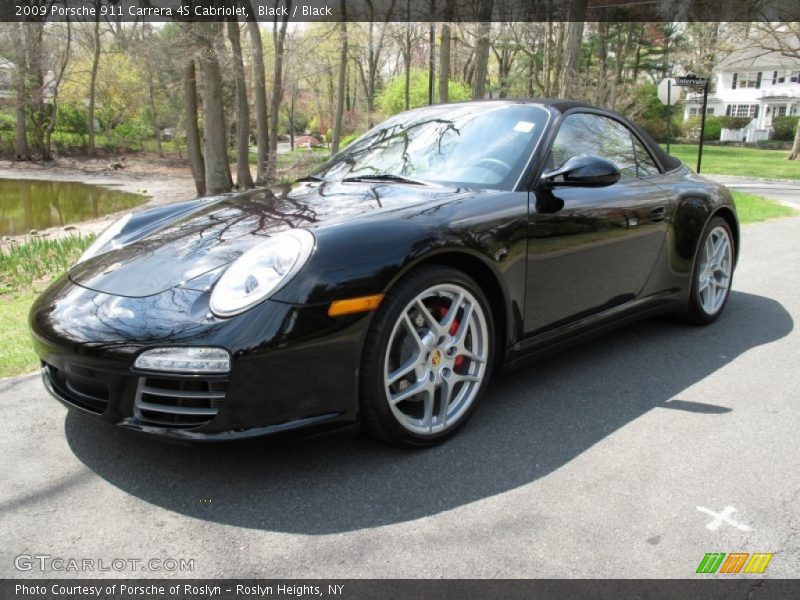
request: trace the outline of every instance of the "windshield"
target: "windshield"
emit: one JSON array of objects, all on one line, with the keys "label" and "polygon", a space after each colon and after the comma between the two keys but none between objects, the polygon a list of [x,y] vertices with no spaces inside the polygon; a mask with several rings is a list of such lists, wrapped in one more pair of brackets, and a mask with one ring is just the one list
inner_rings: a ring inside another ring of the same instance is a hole
[{"label": "windshield", "polygon": [[501,104],[488,102],[433,107],[397,115],[374,128],[358,139],[315,172],[315,176],[328,181],[355,180],[362,178],[379,179],[382,175],[389,181],[400,182],[404,179],[477,188],[511,190],[517,182],[546,125],[549,113],[540,106],[525,104]]}]

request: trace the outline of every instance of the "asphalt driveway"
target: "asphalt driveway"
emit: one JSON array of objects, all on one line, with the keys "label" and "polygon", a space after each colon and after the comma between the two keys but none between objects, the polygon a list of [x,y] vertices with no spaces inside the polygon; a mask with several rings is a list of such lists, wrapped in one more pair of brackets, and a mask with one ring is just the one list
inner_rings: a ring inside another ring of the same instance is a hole
[{"label": "asphalt driveway", "polygon": [[[705,552],[774,552],[765,576],[796,577],[800,569],[800,334],[794,324],[800,313],[800,217],[744,227],[742,257],[726,314],[712,327],[697,328],[666,320],[652,320],[629,327],[495,381],[471,423],[449,444],[426,451],[399,451],[350,432],[304,440],[193,447],[168,445],[138,438],[69,413],[48,397],[36,377],[0,381],[0,417],[5,428],[0,441],[0,576],[87,576],[91,574],[15,570],[15,556],[39,554],[65,558],[194,558],[196,576],[215,577],[692,577]],[[161,576],[165,573],[124,569],[119,575]]]}]

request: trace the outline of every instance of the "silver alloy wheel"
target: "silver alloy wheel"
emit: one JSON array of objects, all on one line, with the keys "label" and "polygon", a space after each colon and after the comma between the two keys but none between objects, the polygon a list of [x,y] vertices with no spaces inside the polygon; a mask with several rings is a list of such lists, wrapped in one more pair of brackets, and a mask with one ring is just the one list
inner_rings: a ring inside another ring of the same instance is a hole
[{"label": "silver alloy wheel", "polygon": [[406,305],[392,330],[384,363],[384,385],[387,401],[398,423],[411,432],[424,435],[436,434],[450,428],[464,416],[477,396],[486,372],[489,353],[489,330],[484,312],[476,298],[466,289],[456,284],[440,284],[427,289]]},{"label": "silver alloy wheel", "polygon": [[702,309],[709,316],[715,315],[721,308],[729,292],[733,266],[731,238],[728,232],[723,226],[716,226],[708,235],[705,242],[697,275],[697,288]]}]

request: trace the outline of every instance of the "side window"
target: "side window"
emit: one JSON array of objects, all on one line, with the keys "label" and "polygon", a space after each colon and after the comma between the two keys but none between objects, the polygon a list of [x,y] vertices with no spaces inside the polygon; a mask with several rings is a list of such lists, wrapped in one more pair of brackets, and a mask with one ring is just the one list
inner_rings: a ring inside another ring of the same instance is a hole
[{"label": "side window", "polygon": [[619,122],[599,115],[584,113],[575,113],[565,118],[552,145],[549,168],[560,168],[568,158],[584,154],[603,157],[613,161],[621,171],[621,179],[637,178],[637,158],[631,134],[627,128]]},{"label": "side window", "polygon": [[638,177],[643,178],[661,173],[649,152],[634,134],[631,135],[633,142],[636,159],[637,173]]}]

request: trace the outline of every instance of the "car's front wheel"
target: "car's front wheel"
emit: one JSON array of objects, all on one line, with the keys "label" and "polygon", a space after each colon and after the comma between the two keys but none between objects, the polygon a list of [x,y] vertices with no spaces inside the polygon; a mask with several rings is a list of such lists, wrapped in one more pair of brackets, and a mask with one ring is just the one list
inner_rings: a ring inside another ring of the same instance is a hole
[{"label": "car's front wheel", "polygon": [[707,225],[695,261],[690,297],[686,316],[690,322],[698,324],[709,324],[718,318],[727,303],[733,278],[735,252],[733,237],[728,223],[722,217],[713,217]]},{"label": "car's front wheel", "polygon": [[410,446],[430,446],[446,439],[465,423],[474,410],[489,378],[494,352],[494,326],[487,299],[474,280],[461,271],[432,264],[413,271],[387,294],[374,318],[365,345],[362,380],[362,420],[367,432],[396,444]]}]

